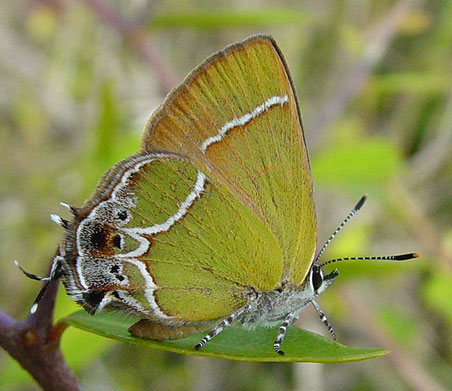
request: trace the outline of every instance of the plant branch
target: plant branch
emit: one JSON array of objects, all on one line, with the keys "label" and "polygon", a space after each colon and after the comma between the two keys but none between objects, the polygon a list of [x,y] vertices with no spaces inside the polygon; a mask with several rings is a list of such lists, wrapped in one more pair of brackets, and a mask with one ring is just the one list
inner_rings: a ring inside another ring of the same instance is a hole
[{"label": "plant branch", "polygon": [[0,346],[19,362],[23,368],[29,372],[43,389],[47,391],[77,391],[82,389],[66,362],[60,349],[61,330],[57,329],[53,326],[53,316],[56,296],[60,282],[56,280],[51,282],[47,290],[43,296],[35,313],[30,315],[23,321],[18,321],[1,312],[0,313]]}]

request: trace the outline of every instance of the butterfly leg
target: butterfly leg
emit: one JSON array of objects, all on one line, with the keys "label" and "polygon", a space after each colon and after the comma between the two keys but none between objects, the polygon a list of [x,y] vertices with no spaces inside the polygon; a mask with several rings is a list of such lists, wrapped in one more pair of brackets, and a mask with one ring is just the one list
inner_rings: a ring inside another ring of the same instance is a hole
[{"label": "butterfly leg", "polygon": [[276,353],[280,355],[284,355],[284,353],[280,348],[283,341],[288,327],[292,324],[295,319],[294,318],[294,312],[290,312],[286,317],[279,329],[278,334],[275,340],[273,347]]},{"label": "butterfly leg", "polygon": [[316,310],[321,320],[327,328],[334,341],[336,341],[336,335],[326,316],[325,315],[318,304],[313,300],[311,302]]},{"label": "butterfly leg", "polygon": [[203,338],[201,340],[197,345],[195,345],[194,349],[197,350],[201,349],[206,343],[223,331],[226,327],[230,326],[232,322],[246,310],[249,310],[251,307],[250,303],[237,311],[233,313],[226,318],[221,321],[210,333]]}]

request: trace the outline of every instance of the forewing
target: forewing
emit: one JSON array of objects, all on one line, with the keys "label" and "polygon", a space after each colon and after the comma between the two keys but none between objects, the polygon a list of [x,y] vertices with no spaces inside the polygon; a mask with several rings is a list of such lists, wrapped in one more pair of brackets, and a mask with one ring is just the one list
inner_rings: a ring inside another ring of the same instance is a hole
[{"label": "forewing", "polygon": [[283,277],[299,284],[303,281],[314,256],[316,237],[316,223],[312,192],[311,172],[299,112],[297,100],[286,64],[275,42],[268,36],[256,36],[231,46],[209,58],[189,75],[182,85],[173,91],[149,120],[142,143],[142,151],[168,151],[182,154],[188,157],[196,167],[207,174],[214,184],[225,188],[247,209],[272,231],[277,239],[284,257],[284,270]]}]

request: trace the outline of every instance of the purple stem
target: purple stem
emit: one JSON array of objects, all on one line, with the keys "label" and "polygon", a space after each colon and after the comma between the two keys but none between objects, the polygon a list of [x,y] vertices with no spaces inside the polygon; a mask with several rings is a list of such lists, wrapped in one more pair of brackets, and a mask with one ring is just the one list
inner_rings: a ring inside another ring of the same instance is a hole
[{"label": "purple stem", "polygon": [[60,281],[56,280],[51,282],[40,302],[37,310],[34,314],[30,314],[24,321],[17,321],[0,311],[0,346],[19,362],[22,367],[31,374],[41,387],[47,391],[76,391],[81,390],[81,386],[65,361],[59,345],[62,329],[53,327],[53,315],[56,296]]}]

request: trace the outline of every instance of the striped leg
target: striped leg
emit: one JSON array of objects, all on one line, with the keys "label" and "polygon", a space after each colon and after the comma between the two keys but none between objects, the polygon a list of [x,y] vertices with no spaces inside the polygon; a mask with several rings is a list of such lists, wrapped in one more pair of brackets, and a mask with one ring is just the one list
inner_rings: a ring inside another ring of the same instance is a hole
[{"label": "striped leg", "polygon": [[294,319],[294,312],[290,312],[286,317],[279,329],[278,334],[275,340],[273,347],[276,353],[280,355],[284,355],[284,353],[280,348],[283,341],[284,340],[287,328],[293,323]]},{"label": "striped leg", "polygon": [[328,321],[327,317],[325,315],[318,304],[317,305],[316,301],[312,300],[311,302],[316,310],[321,320],[327,328],[334,341],[336,341],[336,335],[332,327]]},{"label": "striped leg", "polygon": [[201,340],[194,348],[195,350],[199,350],[200,349],[209,341],[220,333],[227,327],[239,316],[246,310],[249,310],[252,306],[248,304],[237,311],[233,313],[222,321],[207,335],[203,338]]}]

